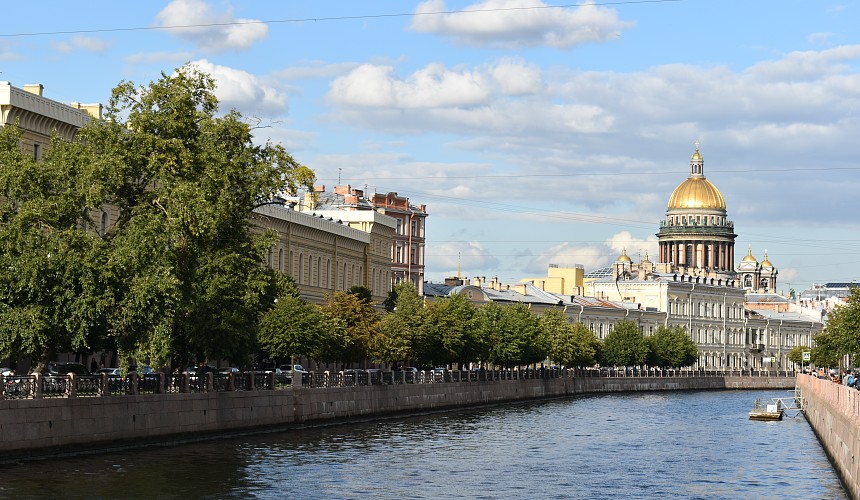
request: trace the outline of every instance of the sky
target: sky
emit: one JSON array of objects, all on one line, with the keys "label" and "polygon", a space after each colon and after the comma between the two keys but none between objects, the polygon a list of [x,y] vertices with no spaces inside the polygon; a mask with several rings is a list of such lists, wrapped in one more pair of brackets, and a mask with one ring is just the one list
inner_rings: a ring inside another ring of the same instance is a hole
[{"label": "sky", "polygon": [[775,0],[653,0],[550,4],[539,0],[313,1],[188,0],[131,2],[46,0],[37,7],[16,1],[4,8],[8,22],[0,31],[0,78],[18,87],[41,82],[46,97],[62,102],[107,103],[112,88],[123,80],[145,85],[189,62],[214,76],[222,111],[235,109],[257,124],[257,140],[281,142],[299,162],[315,170],[318,185],[348,184],[371,193],[395,192],[427,207],[426,280],[438,282],[450,275],[496,277],[507,283],[545,275],[548,265],[582,265],[588,271],[611,264],[624,249],[634,259],[657,258],[656,235],[673,189],[689,176],[689,162],[698,141],[707,178],[722,191],[736,234],[736,265],[749,249],[760,262],[766,254],[779,271],[779,290],[802,290],[816,283],[859,280],[860,193],[860,5],[854,2]]}]

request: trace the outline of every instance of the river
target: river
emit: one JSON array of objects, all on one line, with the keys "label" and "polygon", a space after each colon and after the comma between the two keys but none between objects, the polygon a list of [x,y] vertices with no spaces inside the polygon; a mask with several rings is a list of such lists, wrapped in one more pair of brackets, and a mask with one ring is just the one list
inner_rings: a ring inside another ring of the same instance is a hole
[{"label": "river", "polygon": [[756,398],[788,397],[787,391],[698,391],[613,394],[549,400],[248,435],[194,443],[65,457],[3,465],[0,477],[0,498],[299,498],[303,499],[404,498],[681,498],[685,499],[790,498],[847,499],[836,474],[802,415],[775,422],[751,422],[746,416]]}]

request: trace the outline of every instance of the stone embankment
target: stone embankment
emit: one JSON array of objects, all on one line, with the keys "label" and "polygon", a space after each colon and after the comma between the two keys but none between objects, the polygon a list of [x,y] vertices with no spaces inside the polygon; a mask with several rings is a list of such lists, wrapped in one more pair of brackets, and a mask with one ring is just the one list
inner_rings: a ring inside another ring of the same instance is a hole
[{"label": "stone embankment", "polygon": [[860,500],[860,391],[824,379],[820,379],[807,375],[799,374],[797,378],[797,384],[805,401],[805,416],[818,438],[851,497]]},{"label": "stone embankment", "polygon": [[700,374],[693,372],[671,377],[661,376],[609,376],[583,377],[571,372],[561,372],[559,376],[540,378],[447,381],[428,383],[398,383],[345,387],[268,389],[95,396],[0,400],[0,460],[31,457],[50,454],[196,439],[210,434],[251,431],[274,428],[286,428],[290,425],[419,412],[593,393],[643,391],[745,389],[791,389],[795,387],[795,375],[767,376]]}]

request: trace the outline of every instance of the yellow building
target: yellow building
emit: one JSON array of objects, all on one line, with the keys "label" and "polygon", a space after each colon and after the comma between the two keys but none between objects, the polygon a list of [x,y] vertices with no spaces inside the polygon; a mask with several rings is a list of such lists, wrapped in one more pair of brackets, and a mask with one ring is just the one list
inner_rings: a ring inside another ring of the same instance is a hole
[{"label": "yellow building", "polygon": [[520,280],[521,283],[530,283],[538,288],[548,292],[569,295],[577,295],[583,293],[584,276],[585,274],[583,265],[576,265],[573,267],[560,267],[554,264],[550,264],[548,268],[546,277],[526,278]]}]

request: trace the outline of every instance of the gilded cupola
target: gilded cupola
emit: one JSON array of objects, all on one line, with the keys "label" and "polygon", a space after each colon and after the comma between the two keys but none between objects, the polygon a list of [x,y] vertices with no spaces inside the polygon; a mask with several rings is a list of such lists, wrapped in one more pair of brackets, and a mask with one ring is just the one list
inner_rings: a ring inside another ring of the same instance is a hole
[{"label": "gilded cupola", "polygon": [[719,189],[706,179],[703,172],[703,159],[697,144],[696,149],[691,158],[690,166],[691,170],[690,176],[675,189],[669,199],[668,209],[726,209],[725,199]]}]

